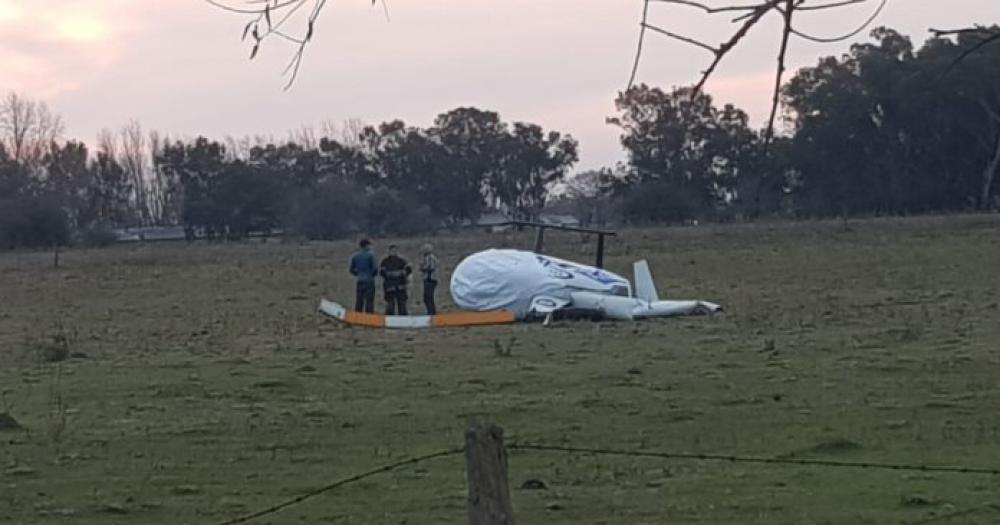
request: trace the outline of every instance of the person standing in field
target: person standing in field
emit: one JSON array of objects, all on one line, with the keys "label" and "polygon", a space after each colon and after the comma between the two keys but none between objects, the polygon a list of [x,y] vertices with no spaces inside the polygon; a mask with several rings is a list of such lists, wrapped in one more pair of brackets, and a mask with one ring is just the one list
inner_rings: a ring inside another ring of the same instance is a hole
[{"label": "person standing in field", "polygon": [[438,260],[430,244],[425,244],[422,249],[423,258],[419,269],[423,275],[423,301],[428,315],[436,315],[436,307],[434,294],[438,282],[437,278]]},{"label": "person standing in field", "polygon": [[388,256],[381,261],[379,273],[382,277],[386,303],[386,315],[408,315],[406,303],[407,299],[407,285],[412,269],[405,259],[397,255],[397,245],[390,245],[388,249]]},{"label": "person standing in field", "polygon": [[356,294],[355,311],[359,312],[374,313],[375,278],[378,273],[375,256],[371,252],[371,242],[367,239],[362,239],[359,243],[359,249],[351,256],[349,272],[356,278]]}]

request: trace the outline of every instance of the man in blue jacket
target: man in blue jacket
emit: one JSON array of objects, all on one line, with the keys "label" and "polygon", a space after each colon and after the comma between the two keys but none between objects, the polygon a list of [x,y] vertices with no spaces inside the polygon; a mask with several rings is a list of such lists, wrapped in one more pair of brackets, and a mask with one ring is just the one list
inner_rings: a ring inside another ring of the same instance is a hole
[{"label": "man in blue jacket", "polygon": [[378,269],[375,256],[370,251],[371,242],[367,239],[362,239],[359,243],[359,249],[351,256],[349,272],[356,278],[356,293],[355,312],[374,313],[375,278],[378,273]]}]

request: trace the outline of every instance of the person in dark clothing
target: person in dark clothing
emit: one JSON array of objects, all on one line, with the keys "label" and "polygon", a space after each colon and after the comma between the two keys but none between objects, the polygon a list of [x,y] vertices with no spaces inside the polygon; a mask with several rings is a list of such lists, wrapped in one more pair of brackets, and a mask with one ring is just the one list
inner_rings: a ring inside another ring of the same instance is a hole
[{"label": "person in dark clothing", "polygon": [[407,282],[413,270],[405,259],[397,255],[397,249],[396,245],[389,245],[389,255],[381,261],[379,274],[382,276],[386,303],[386,315],[407,315]]},{"label": "person in dark clothing", "polygon": [[378,273],[375,256],[371,252],[369,239],[362,239],[359,243],[359,250],[354,253],[351,258],[349,271],[356,279],[356,294],[355,311],[373,313],[374,311],[375,278]]},{"label": "person in dark clothing", "polygon": [[438,282],[437,278],[438,260],[434,254],[431,244],[425,244],[422,250],[423,254],[423,258],[419,269],[423,275],[423,300],[428,315],[436,315],[436,308],[434,294]]}]

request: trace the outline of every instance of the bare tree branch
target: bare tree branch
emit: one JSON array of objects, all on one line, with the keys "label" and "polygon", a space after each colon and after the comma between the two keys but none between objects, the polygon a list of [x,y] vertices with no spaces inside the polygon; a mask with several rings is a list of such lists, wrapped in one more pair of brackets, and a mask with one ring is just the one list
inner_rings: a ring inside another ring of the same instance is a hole
[{"label": "bare tree branch", "polygon": [[870,0],[844,0],[827,4],[815,5],[804,5],[796,6],[795,10],[804,11],[815,11],[838,8],[851,5],[865,3]]},{"label": "bare tree branch", "polygon": [[64,130],[61,117],[51,112],[46,103],[34,101],[14,92],[8,92],[0,101],[0,146],[16,161],[24,163],[33,169],[37,168],[52,143],[60,138]]},{"label": "bare tree branch", "polygon": [[714,54],[719,53],[719,49],[705,43],[692,38],[683,36],[649,24],[643,24],[643,27],[653,31],[664,35],[696,46],[704,49]]},{"label": "bare tree branch", "polygon": [[870,26],[886,7],[888,0],[878,0],[879,4],[873,13],[856,29],[847,34],[831,38],[814,36],[798,30],[792,24],[796,12],[819,12],[867,3],[874,0],[766,0],[753,4],[710,5],[706,2],[694,0],[653,0],[660,3],[695,8],[711,15],[723,13],[740,13],[731,22],[739,25],[729,39],[717,46],[713,46],[695,38],[679,34],[650,23],[648,19],[648,8],[649,0],[645,0],[646,6],[640,26],[640,42],[629,87],[633,86],[643,50],[642,39],[647,29],[696,47],[707,50],[713,54],[713,59],[692,90],[692,96],[701,91],[723,60],[767,14],[773,11],[782,15],[783,23],[771,109],[764,134],[763,148],[766,152],[775,134],[774,128],[780,101],[780,91],[786,68],[785,64],[791,35],[815,42],[828,43],[844,41],[857,35]]},{"label": "bare tree branch", "polygon": [[647,27],[648,12],[650,0],[644,0],[642,16],[636,54],[627,89],[629,89],[633,86],[638,70],[641,58],[645,34]]},{"label": "bare tree branch", "polygon": [[297,4],[306,2],[303,0],[286,0],[283,2],[274,2],[273,4],[268,0],[263,0],[259,2],[247,2],[250,3],[256,3],[270,5],[270,7],[249,9],[232,7],[222,2],[215,0],[206,0],[204,1],[216,7],[230,12],[242,14],[253,14],[263,17],[266,11],[275,12],[288,7]]},{"label": "bare tree branch", "polygon": [[[858,28],[846,34],[835,37],[818,37],[804,33],[792,28],[791,33],[803,39],[818,43],[835,43],[845,41],[857,35],[869,27],[881,13],[887,5],[888,0],[882,0],[871,16],[864,21]],[[854,0],[852,3],[863,2],[867,0]],[[805,7],[799,7],[798,10],[805,10]],[[826,7],[835,6],[835,4],[831,4]],[[850,4],[840,4],[841,6]]]},{"label": "bare tree branch", "polygon": [[781,44],[779,49],[777,69],[773,94],[772,104],[769,118],[765,133],[763,148],[765,156],[769,148],[774,134],[774,124],[779,104],[781,88],[785,66],[785,61],[787,53],[790,36],[793,30],[792,25],[792,21],[795,10],[795,0],[786,0],[786,4],[783,14],[784,23],[783,27]]},{"label": "bare tree branch", "polygon": [[764,6],[768,2],[746,5],[727,6],[717,7],[712,7],[704,3],[688,0],[655,0],[660,2],[694,7],[703,10],[705,13],[712,14],[724,12],[743,11],[752,12]]},{"label": "bare tree branch", "polygon": [[768,12],[776,7],[783,0],[768,0],[768,2],[758,7],[728,41],[720,45],[715,55],[715,58],[707,70],[704,71],[701,79],[695,86],[693,94],[699,92],[703,87],[707,81],[729,51],[741,41],[753,26]]}]

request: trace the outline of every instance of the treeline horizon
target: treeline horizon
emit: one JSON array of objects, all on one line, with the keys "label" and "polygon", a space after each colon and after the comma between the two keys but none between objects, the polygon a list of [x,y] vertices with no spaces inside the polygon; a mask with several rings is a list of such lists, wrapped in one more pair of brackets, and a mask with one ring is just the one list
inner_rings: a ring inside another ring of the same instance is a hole
[{"label": "treeline horizon", "polygon": [[766,217],[809,218],[907,214],[998,209],[1000,197],[995,180],[1000,157],[1000,45],[981,46],[976,35],[930,38],[918,50],[905,35],[880,27],[871,32],[871,42],[852,45],[846,54],[821,58],[815,66],[800,69],[783,85],[781,96],[789,131],[765,145],[765,131],[751,128],[747,114],[731,104],[717,106],[710,95],[682,86],[667,90],[640,84],[618,94],[610,125],[618,126],[627,160],[611,167],[569,175],[579,156],[574,137],[529,123],[503,121],[496,112],[464,106],[439,114],[429,127],[415,127],[398,120],[368,126],[354,119],[319,131],[305,126],[288,141],[173,139],[130,123],[117,132],[102,131],[93,150],[81,142],[62,139],[62,121],[43,104],[12,93],[0,101],[0,249],[64,245],[74,241],[94,245],[114,242],[113,228],[180,224],[191,237],[242,239],[252,232],[279,230],[310,239],[335,239],[358,233],[373,235],[414,235],[474,221],[486,211],[499,211],[518,219],[534,219],[544,208],[572,214],[585,224],[665,224],[689,221],[741,221]]}]

